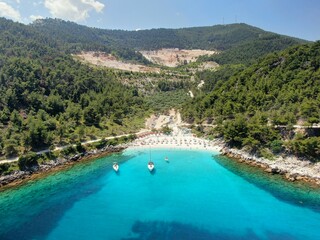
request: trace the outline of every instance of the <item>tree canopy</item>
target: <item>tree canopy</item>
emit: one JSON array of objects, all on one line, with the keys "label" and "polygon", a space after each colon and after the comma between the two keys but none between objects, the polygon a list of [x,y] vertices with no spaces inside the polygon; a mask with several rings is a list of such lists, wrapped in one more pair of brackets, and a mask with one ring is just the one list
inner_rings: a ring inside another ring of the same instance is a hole
[{"label": "tree canopy", "polygon": [[[281,52],[274,52],[259,60],[254,64],[240,71],[235,71],[230,77],[222,71],[218,74],[212,73],[214,77],[207,81],[212,91],[206,92],[185,105],[182,112],[185,120],[199,122],[209,119],[214,119],[218,125],[218,130],[229,143],[240,147],[247,146],[264,146],[283,137],[280,132],[275,132],[275,126],[282,125],[289,127],[298,123],[306,125],[311,125],[320,122],[320,42],[292,47]],[[316,156],[319,148],[319,136],[309,139],[310,135],[305,134],[299,139],[284,139],[287,149],[298,154],[305,154],[311,157]],[[311,145],[316,147],[311,151]]]}]

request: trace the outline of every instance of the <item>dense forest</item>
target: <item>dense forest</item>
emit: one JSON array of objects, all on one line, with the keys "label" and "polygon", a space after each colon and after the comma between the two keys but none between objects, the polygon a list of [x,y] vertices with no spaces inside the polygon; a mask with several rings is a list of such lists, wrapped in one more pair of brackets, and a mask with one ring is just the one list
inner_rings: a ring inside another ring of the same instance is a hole
[{"label": "dense forest", "polygon": [[306,42],[306,41],[265,31],[261,29],[244,24],[239,24],[219,25],[207,27],[199,27],[175,29],[157,29],[133,31],[115,30],[106,30],[86,27],[70,22],[54,19],[36,20],[31,26],[47,36],[56,39],[60,42],[67,43],[69,51],[73,51],[98,49],[105,52],[115,52],[115,54],[125,60],[129,60],[134,59],[139,62],[144,63],[148,63],[139,53],[133,50],[154,50],[164,48],[195,49],[214,50],[222,51],[220,55],[202,59],[207,60],[216,61],[220,64],[241,63],[248,63],[255,59],[273,51],[282,50],[290,46]]},{"label": "dense forest", "polygon": [[[218,127],[209,133],[223,137],[231,145],[239,147],[248,147],[253,151],[264,153],[266,147],[274,152],[286,150],[311,157],[317,156],[319,147],[319,141],[319,137],[307,138],[305,133],[287,135],[294,136],[285,140],[283,131],[274,125],[286,126],[285,132],[294,131],[289,129],[298,121],[309,125],[319,122],[319,43],[302,45],[305,41],[272,33],[244,24],[237,24],[177,29],[157,29],[138,31],[106,30],[91,28],[56,19],[39,20],[28,26],[0,18],[0,133],[0,158],[15,156],[27,152],[70,143],[75,143],[96,137],[135,131],[142,126],[145,116],[152,111],[163,111],[172,107],[182,107],[183,118],[191,122],[213,121]],[[199,62],[210,60],[218,62],[221,66],[215,71],[209,70],[182,70],[184,66],[174,69],[175,73],[170,75],[171,69],[165,68],[161,74],[144,74],[111,70],[85,65],[72,58],[71,53],[90,50],[110,53],[122,60],[150,64],[137,50],[160,49],[158,48],[213,49],[220,51],[219,55],[201,57]],[[191,89],[195,92],[196,98],[191,101],[186,92]],[[204,81],[204,85],[201,89],[197,87],[200,81]],[[290,46],[290,48],[282,52],[276,52]]]},{"label": "dense forest", "polygon": [[[186,104],[183,109],[183,117],[190,122],[201,122],[205,120],[213,121],[217,126],[216,133],[224,138],[231,146],[246,147],[253,151],[262,151],[265,147],[274,148],[274,153],[285,149],[288,151],[313,158],[319,158],[320,141],[319,134],[314,129],[312,137],[304,131],[294,131],[293,125],[298,124],[309,126],[320,122],[320,41],[316,43],[293,47],[281,52],[277,52],[270,54],[256,63],[240,71],[233,72],[231,77],[221,69],[219,77],[216,73],[211,73],[213,77],[208,83],[212,91],[204,93],[190,103]],[[285,130],[279,127],[279,126],[286,126]],[[289,135],[290,131],[294,133]]]},{"label": "dense forest", "polygon": [[289,38],[274,34],[264,34],[258,37],[260,38],[254,40],[241,43],[234,47],[220,53],[219,55],[205,56],[199,59],[199,61],[214,61],[221,65],[228,64],[242,64],[249,65],[253,63],[258,59],[264,56],[269,53],[283,50],[290,46],[296,45],[298,40]]},{"label": "dense forest", "polygon": [[55,145],[78,142],[88,138],[135,131],[143,122],[147,108],[145,101],[139,94],[136,88],[122,85],[117,79],[116,73],[111,70],[96,69],[76,61],[66,53],[65,45],[52,38],[46,36],[27,26],[4,19],[0,19],[1,32],[0,37],[0,93],[1,97],[0,104],[0,155],[11,157],[32,150],[38,150]]},{"label": "dense forest", "polygon": [[131,120],[130,127],[135,128],[133,119],[142,115],[142,109],[145,110],[144,101],[133,88],[125,87],[115,80],[113,73],[102,70],[95,70],[74,61],[69,57],[54,59],[45,65],[36,61],[18,58],[7,61],[0,71],[0,79],[1,83],[0,92],[2,98],[0,104],[0,119],[2,124],[1,147],[4,153],[8,156],[14,155],[21,151],[39,149],[64,142],[84,140],[87,135],[99,135],[98,132],[111,134],[119,133],[115,125],[119,125],[119,129],[130,126],[127,121]]},{"label": "dense forest", "polygon": [[141,55],[143,54],[136,51],[129,46],[119,45],[116,40],[111,38],[103,33],[104,30],[82,26],[72,22],[69,22],[58,19],[48,19],[44,20],[37,20],[27,28],[30,30],[32,30],[45,37],[49,39],[55,39],[56,42],[61,50],[68,54],[72,53],[76,53],[82,51],[99,51],[112,54],[118,58],[122,60],[148,65],[151,63]]}]

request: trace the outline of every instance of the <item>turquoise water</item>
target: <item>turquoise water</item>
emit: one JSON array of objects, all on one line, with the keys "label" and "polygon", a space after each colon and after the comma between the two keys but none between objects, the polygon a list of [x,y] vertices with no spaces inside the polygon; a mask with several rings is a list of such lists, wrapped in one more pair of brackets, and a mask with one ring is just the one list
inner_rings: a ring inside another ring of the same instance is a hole
[{"label": "turquoise water", "polygon": [[[68,170],[53,174],[41,180],[31,182],[21,188],[0,192],[0,239],[153,239],[320,239],[320,192],[303,186],[290,184],[277,177],[270,177],[254,169],[250,169],[239,165],[230,160],[205,151],[152,150],[152,159],[155,163],[156,170],[152,175],[147,168],[149,152],[128,150],[123,153],[95,160],[91,162],[77,165]],[[112,161],[119,161],[120,173],[116,174],[112,169]],[[169,156],[169,163],[163,160],[165,156]]]}]

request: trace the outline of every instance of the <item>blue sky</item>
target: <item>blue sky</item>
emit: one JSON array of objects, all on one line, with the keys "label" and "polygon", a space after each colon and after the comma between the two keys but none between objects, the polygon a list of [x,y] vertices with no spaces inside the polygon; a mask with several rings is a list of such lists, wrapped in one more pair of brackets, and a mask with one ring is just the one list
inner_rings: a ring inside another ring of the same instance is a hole
[{"label": "blue sky", "polygon": [[164,0],[160,1],[152,0],[0,0],[0,16],[12,19],[26,24],[37,18],[43,18],[50,17],[73,21],[83,25],[107,29],[124,29],[129,30],[159,28],[176,28],[196,26],[207,26],[225,23],[243,22],[266,30],[310,40],[320,40],[320,0],[199,0],[195,1],[189,0]]}]

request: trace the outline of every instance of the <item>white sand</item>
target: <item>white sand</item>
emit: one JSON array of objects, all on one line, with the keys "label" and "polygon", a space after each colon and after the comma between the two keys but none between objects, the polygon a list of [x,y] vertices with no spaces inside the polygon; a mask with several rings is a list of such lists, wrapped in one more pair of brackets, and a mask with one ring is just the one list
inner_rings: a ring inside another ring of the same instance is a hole
[{"label": "white sand", "polygon": [[176,134],[170,135],[158,134],[154,134],[141,138],[136,139],[135,141],[130,144],[129,148],[133,149],[144,148],[160,148],[173,149],[196,150],[205,150],[215,152],[219,152],[223,148],[216,142],[198,138],[186,133],[187,134],[174,135]]},{"label": "white sand", "polygon": [[129,148],[160,148],[173,149],[196,150],[206,150],[214,152],[220,152],[223,146],[220,142],[216,141],[211,141],[204,139],[198,138],[193,136],[190,129],[182,127],[184,124],[181,119],[181,114],[173,109],[169,110],[169,115],[165,115],[151,116],[146,122],[146,128],[150,130],[154,129],[158,130],[167,125],[172,129],[172,133],[170,135],[158,134],[150,134],[146,136],[141,137],[137,139],[129,145]]}]

